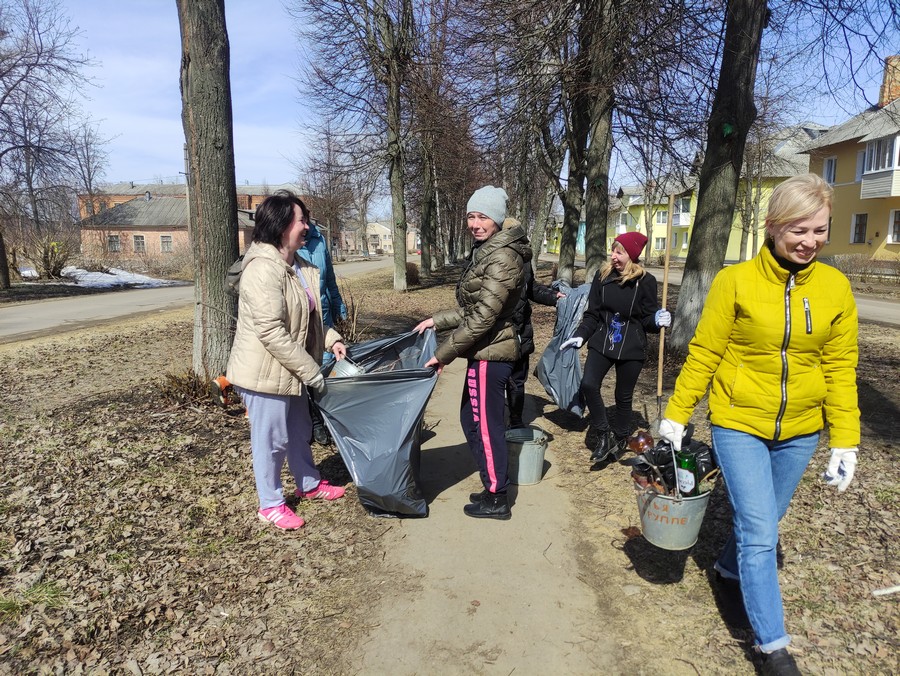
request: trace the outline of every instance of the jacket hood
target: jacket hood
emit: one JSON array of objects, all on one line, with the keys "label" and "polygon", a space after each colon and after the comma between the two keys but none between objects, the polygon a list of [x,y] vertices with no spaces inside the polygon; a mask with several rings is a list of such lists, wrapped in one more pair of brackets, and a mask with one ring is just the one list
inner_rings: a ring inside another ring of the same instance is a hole
[{"label": "jacket hood", "polygon": [[314,240],[320,240],[324,241],[324,237],[321,233],[316,224],[311,221],[308,224],[307,242]]},{"label": "jacket hood", "polygon": [[476,263],[492,252],[503,247],[509,247],[518,253],[526,264],[530,262],[532,258],[532,253],[528,239],[522,227],[517,225],[510,228],[501,230],[479,246],[474,249],[472,263]]}]

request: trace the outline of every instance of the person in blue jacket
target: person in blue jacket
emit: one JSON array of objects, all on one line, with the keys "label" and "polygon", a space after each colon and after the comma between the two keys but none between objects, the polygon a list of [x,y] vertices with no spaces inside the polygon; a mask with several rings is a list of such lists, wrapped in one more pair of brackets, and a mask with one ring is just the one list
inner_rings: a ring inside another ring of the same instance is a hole
[{"label": "person in blue jacket", "polygon": [[[340,294],[335,277],[332,260],[327,243],[314,221],[309,221],[309,229],[305,244],[297,252],[301,258],[319,268],[320,272],[320,289],[323,323],[326,330],[334,327],[336,319],[345,319],[347,315],[347,308]],[[330,443],[330,435],[318,409],[310,399],[310,407],[313,424],[313,436],[316,442],[325,445]],[[329,354],[326,359],[334,358]]]},{"label": "person in blue jacket", "polygon": [[333,328],[337,318],[343,319],[347,318],[347,309],[341,296],[336,281],[331,256],[328,249],[328,244],[316,226],[315,222],[309,221],[309,231],[305,245],[297,251],[300,257],[318,267],[320,271],[320,292],[322,304],[323,322],[326,328]]}]

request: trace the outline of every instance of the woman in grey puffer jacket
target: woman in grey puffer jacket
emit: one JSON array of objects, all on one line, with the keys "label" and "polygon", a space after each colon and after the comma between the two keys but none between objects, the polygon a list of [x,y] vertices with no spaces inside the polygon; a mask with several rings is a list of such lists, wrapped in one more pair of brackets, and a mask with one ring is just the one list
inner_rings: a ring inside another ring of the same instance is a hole
[{"label": "woman in grey puffer jacket", "polygon": [[457,357],[465,357],[468,362],[460,415],[461,425],[478,466],[484,490],[470,495],[470,503],[463,508],[467,515],[478,518],[510,519],[511,515],[507,494],[508,484],[508,454],[505,436],[505,391],[515,363],[521,356],[521,346],[515,322],[515,311],[523,288],[524,270],[532,255],[528,240],[521,226],[500,229],[506,215],[506,192],[500,188],[485,186],[474,193],[467,205],[467,223],[475,242],[456,290],[458,309],[440,312],[416,326],[420,333],[427,328],[454,329],[425,366],[435,366],[439,371]]}]

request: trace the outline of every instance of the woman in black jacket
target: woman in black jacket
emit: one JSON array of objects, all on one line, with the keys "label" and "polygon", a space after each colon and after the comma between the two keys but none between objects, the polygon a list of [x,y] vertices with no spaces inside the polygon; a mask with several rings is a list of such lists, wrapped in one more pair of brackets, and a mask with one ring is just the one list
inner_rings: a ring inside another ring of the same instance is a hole
[{"label": "woman in black jacket", "polygon": [[[513,316],[513,321],[516,326],[520,341],[521,357],[515,362],[512,373],[506,387],[506,396],[509,413],[509,428],[525,428],[523,417],[525,396],[525,386],[529,371],[529,357],[535,351],[534,332],[531,320],[532,312],[531,301],[548,306],[556,306],[558,298],[563,297],[565,294],[536,281],[530,264],[526,264],[524,268],[525,276],[523,290]],[[504,223],[504,229],[520,223],[514,219],[508,217]]]},{"label": "woman in black jacket", "polygon": [[[585,444],[593,450],[591,461],[597,463],[624,452],[626,438],[630,432],[633,392],[646,357],[647,331],[655,333],[671,324],[671,314],[657,304],[657,280],[637,262],[648,238],[639,232],[627,232],[616,237],[612,245],[610,261],[596,274],[589,293],[588,304],[580,325],[571,338],[562,344],[560,350],[572,346],[579,348],[587,341],[589,349],[580,388],[590,414],[590,423]],[[600,390],[603,379],[614,365],[616,370],[615,402],[616,410],[612,425],[608,421]]]}]

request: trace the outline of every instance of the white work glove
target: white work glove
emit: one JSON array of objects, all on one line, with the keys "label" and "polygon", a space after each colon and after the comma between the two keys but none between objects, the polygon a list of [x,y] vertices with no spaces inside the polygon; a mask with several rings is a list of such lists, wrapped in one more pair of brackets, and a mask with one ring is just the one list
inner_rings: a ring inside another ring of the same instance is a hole
[{"label": "white work glove", "polygon": [[655,322],[658,327],[670,327],[672,319],[671,314],[667,309],[664,308],[659,310],[655,313]]},{"label": "white work glove", "polygon": [[680,451],[683,437],[685,432],[685,426],[670,419],[663,419],[659,425],[659,436],[670,443],[676,452]]},{"label": "white work glove", "polygon": [[316,395],[320,395],[324,394],[326,387],[325,379],[322,373],[317,373],[307,384],[308,388],[315,392]]},{"label": "white work glove", "polygon": [[850,448],[846,449],[836,448],[831,449],[832,454],[826,471],[823,475],[823,479],[828,485],[837,487],[838,492],[844,492],[853,479],[857,462],[857,448]]},{"label": "white work glove", "polygon": [[580,349],[584,342],[584,338],[580,337],[573,337],[563,342],[560,346],[560,351],[570,347],[575,347],[576,349]]}]

